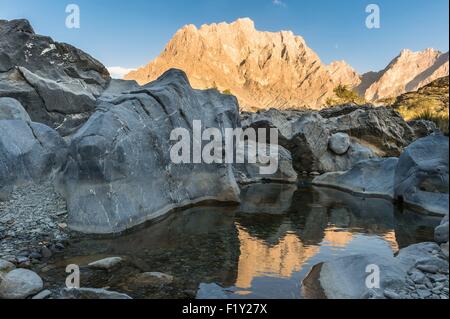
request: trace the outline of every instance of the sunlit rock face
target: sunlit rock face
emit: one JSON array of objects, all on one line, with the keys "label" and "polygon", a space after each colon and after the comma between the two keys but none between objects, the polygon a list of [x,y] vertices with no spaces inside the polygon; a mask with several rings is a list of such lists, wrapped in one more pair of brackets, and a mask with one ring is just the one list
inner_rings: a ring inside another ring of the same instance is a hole
[{"label": "sunlit rock face", "polygon": [[273,32],[262,32],[257,30],[252,20],[245,18],[234,22],[205,25],[198,29],[193,25],[189,25],[179,30],[159,57],[146,66],[126,75],[124,79],[132,79],[144,84],[154,80],[169,68],[178,68],[185,71],[194,87],[203,89],[215,87],[222,91],[226,91],[236,96],[243,110],[252,110],[270,107],[284,108],[305,106],[318,107],[324,104],[327,98],[332,96],[335,83],[332,79],[332,74],[339,72],[340,65],[335,65],[331,74],[314,52],[308,47],[303,38],[289,31]]},{"label": "sunlit rock face", "polygon": [[[427,49],[420,52],[413,52],[410,50],[403,50],[400,55],[393,60],[386,68],[375,76],[374,80],[362,94],[365,95],[366,100],[374,102],[383,99],[396,97],[406,92],[410,92],[415,91],[424,86],[441,77],[448,76],[449,72],[449,53],[443,53],[437,50],[431,49]],[[367,82],[363,85],[367,86]]]}]

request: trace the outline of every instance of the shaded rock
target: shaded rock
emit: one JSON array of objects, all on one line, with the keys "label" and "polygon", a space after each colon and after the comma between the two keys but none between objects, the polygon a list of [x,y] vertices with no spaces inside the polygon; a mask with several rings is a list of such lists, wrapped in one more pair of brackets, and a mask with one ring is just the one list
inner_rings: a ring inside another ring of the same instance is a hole
[{"label": "shaded rock", "polygon": [[192,136],[192,124],[194,120],[201,120],[203,127],[228,128],[235,128],[239,126],[239,117],[237,101],[233,96],[219,94],[216,90],[201,91],[193,90],[183,72],[171,69],[158,80],[136,90],[118,95],[114,98],[110,95],[99,103],[98,110],[80,130],[72,137],[69,160],[61,177],[61,188],[66,196],[69,213],[68,226],[74,230],[87,233],[116,233],[158,217],[176,208],[208,200],[227,202],[239,202],[239,190],[230,164],[174,164],[170,155],[171,148],[175,143],[170,141],[171,130],[184,127]]},{"label": "shaded rock", "polygon": [[113,300],[132,299],[131,297],[125,294],[120,293],[103,289],[87,288],[82,288],[78,289],[63,289],[60,294],[59,299],[92,299],[90,300],[106,299]]},{"label": "shaded rock", "polygon": [[247,185],[241,188],[241,204],[239,208],[239,212],[254,214],[285,214],[290,207],[294,194],[297,189],[297,185],[289,184],[267,183],[269,184],[255,184]]},{"label": "shaded rock", "polygon": [[5,275],[12,270],[13,270],[16,268],[14,264],[8,261],[1,259],[0,260],[0,283]]},{"label": "shaded rock", "polygon": [[66,160],[67,150],[66,144],[56,131],[42,124],[35,123],[16,120],[5,120],[0,122],[0,193],[6,193],[7,196],[12,190],[14,186],[32,181],[38,183],[52,177],[59,170]]},{"label": "shaded rock", "polygon": [[435,229],[435,241],[440,244],[445,243],[449,241],[449,223],[448,221],[443,223]]},{"label": "shaded rock", "polygon": [[3,97],[4,98],[0,98],[0,120],[16,120],[31,121],[31,120],[28,114],[19,101],[16,100],[11,98]]},{"label": "shaded rock", "polygon": [[24,107],[33,121],[42,123],[58,130],[61,134],[66,135],[72,132],[84,122],[95,109],[95,100],[107,86],[110,79],[109,74],[104,66],[87,54],[67,44],[55,42],[50,38],[36,34],[27,20],[0,20],[0,97],[10,97],[19,101]]},{"label": "shaded rock", "polygon": [[351,170],[344,172],[334,172],[325,174],[317,177],[313,180],[313,184],[319,186],[327,186],[336,188],[354,193],[384,197],[392,199],[394,196],[394,183],[395,171],[397,166],[398,160],[397,158],[389,158],[385,159],[374,159],[358,162]]},{"label": "shaded rock", "polygon": [[428,136],[434,133],[440,132],[439,131],[439,130],[434,122],[425,120],[415,120],[413,121],[409,121],[408,124],[413,130],[417,138],[420,138]]},{"label": "shaded rock", "polygon": [[331,136],[329,140],[329,144],[328,144],[331,151],[338,155],[342,155],[346,153],[349,149],[351,144],[350,138],[347,134],[343,133],[336,133]]},{"label": "shaded rock", "polygon": [[[257,183],[270,181],[271,182],[295,183],[297,180],[297,174],[292,165],[292,158],[290,152],[281,146],[277,145],[259,145],[257,144],[255,148],[251,145],[245,145],[244,154],[245,164],[233,164],[234,174],[238,183],[243,184]],[[259,151],[262,149],[266,149],[266,154]],[[270,170],[274,170],[277,172],[268,174]],[[272,165],[276,169],[271,169]]]},{"label": "shaded rock", "polygon": [[[278,128],[279,144],[291,151],[294,167],[297,172],[312,172],[316,171],[322,173],[348,170],[361,160],[365,160],[379,156],[399,156],[405,147],[411,143],[416,138],[414,132],[396,111],[382,107],[377,108],[366,106],[357,108],[348,106],[314,112],[302,111],[285,111],[271,110],[263,112],[243,114],[242,127],[263,128]],[[339,136],[343,143],[341,149],[335,149],[336,153],[332,151],[329,147]],[[347,147],[348,141],[343,134],[347,134],[350,139],[350,147],[344,152]]]},{"label": "shaded rock", "polygon": [[120,257],[110,257],[112,258],[107,258],[93,262],[89,264],[89,267],[93,269],[106,270],[111,270],[114,268],[118,267],[123,261],[124,260]]},{"label": "shaded rock", "polygon": [[444,215],[448,213],[449,201],[449,138],[441,135],[432,135],[418,140],[409,146],[401,156],[399,160],[395,175],[394,189],[395,191],[395,199],[415,207],[437,214]]},{"label": "shaded rock", "polygon": [[43,283],[41,278],[35,273],[29,270],[23,269],[16,269],[9,272],[3,279],[0,285],[0,298],[7,299],[23,299],[35,294],[39,292],[43,289]]},{"label": "shaded rock", "polygon": [[[396,299],[400,298],[403,299],[408,298],[407,292],[409,285],[407,280],[413,280],[416,284],[420,285],[428,280],[425,275],[415,268],[417,264],[422,265],[435,265],[440,270],[448,269],[448,263],[435,256],[432,252],[440,248],[434,243],[421,243],[402,249],[396,257],[385,257],[374,254],[351,255],[339,258],[323,263],[320,270],[320,274],[315,274],[315,281],[320,283],[320,287],[328,299],[361,299],[375,296]],[[376,265],[380,271],[380,288],[375,288],[369,289],[366,284],[367,279],[369,274],[367,266]],[[418,298],[426,298],[431,296],[430,291],[423,284],[424,288],[418,289],[414,288]],[[313,278],[304,278],[308,281],[313,280]],[[411,274],[408,278],[408,273]]]}]

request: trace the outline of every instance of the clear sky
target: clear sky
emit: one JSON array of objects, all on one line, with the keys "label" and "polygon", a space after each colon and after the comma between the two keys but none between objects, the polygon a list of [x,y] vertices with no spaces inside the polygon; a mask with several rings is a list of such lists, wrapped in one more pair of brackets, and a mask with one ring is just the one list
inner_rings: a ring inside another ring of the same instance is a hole
[{"label": "clear sky", "polygon": [[[303,36],[311,48],[316,51],[326,64],[334,60],[345,60],[360,72],[383,69],[404,48],[420,50],[430,47],[448,52],[449,42],[449,0],[233,0],[74,0],[70,1],[58,0],[0,0],[0,19],[26,18],[30,20],[37,33],[51,36],[57,41],[70,43],[88,52],[108,67],[115,66],[134,68],[148,63],[160,53],[176,31],[186,24],[192,23],[198,26],[207,23],[226,21],[230,22],[241,17],[249,17],[255,21],[257,29],[267,31],[291,30],[296,34]],[[79,5],[81,13],[81,29],[66,29],[65,24],[66,14],[65,9],[70,2]],[[366,29],[365,21],[368,14],[365,10],[366,6],[372,3],[378,4],[381,10],[381,29]]]}]

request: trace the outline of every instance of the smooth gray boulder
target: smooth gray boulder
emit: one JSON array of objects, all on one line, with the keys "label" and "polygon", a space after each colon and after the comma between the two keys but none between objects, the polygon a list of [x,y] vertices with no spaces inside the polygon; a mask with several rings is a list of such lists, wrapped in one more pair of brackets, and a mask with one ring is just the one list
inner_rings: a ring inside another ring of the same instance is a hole
[{"label": "smooth gray boulder", "polygon": [[45,180],[53,177],[65,163],[67,154],[67,145],[57,132],[50,128],[42,124],[17,120],[2,120],[0,123],[0,198],[3,193],[3,199],[7,199],[8,195],[12,192],[14,186],[25,183],[32,182],[38,183]]},{"label": "smooth gray boulder", "polygon": [[1,98],[0,99],[0,120],[16,120],[31,121],[31,120],[28,114],[19,101],[16,100],[11,98],[5,97]]},{"label": "smooth gray boulder", "polygon": [[329,140],[329,147],[331,151],[338,155],[341,155],[346,154],[351,145],[351,141],[350,138],[347,134],[343,133],[336,133],[331,136]]},{"label": "smooth gray boulder", "polygon": [[233,96],[221,94],[215,90],[200,91],[192,89],[185,74],[177,70],[169,70],[156,81],[134,90],[115,94],[110,92],[106,97],[101,98],[97,110],[83,127],[72,136],[69,151],[69,158],[60,179],[60,188],[66,197],[69,213],[68,224],[71,229],[81,232],[106,234],[120,232],[161,216],[174,209],[207,200],[226,202],[239,202],[239,189],[233,174],[232,164],[174,164],[169,152],[176,141],[170,142],[170,135],[174,129],[183,128],[192,135],[193,120],[202,121],[203,127],[223,129],[228,128],[236,128],[240,126],[237,100]]},{"label": "smooth gray boulder", "polygon": [[418,140],[409,146],[400,157],[396,170],[394,183],[395,199],[417,208],[422,209],[428,212],[444,216],[448,213],[449,207],[449,138],[442,135],[435,134]]},{"label": "smooth gray boulder", "polygon": [[398,158],[387,158],[385,159],[374,159],[358,162],[353,168],[348,171],[327,173],[314,179],[313,184],[317,186],[324,186],[336,188],[354,193],[372,196],[384,197],[390,199],[394,199],[394,178],[398,162]]},{"label": "smooth gray boulder", "polygon": [[96,99],[108,85],[110,78],[108,71],[101,63],[82,51],[70,45],[56,42],[48,37],[37,35],[27,20],[0,20],[0,97],[10,97],[19,101],[24,107],[33,121],[45,124],[56,129],[63,135],[68,135],[81,126],[95,110]]},{"label": "smooth gray boulder", "polygon": [[24,299],[35,294],[39,292],[43,289],[43,282],[41,278],[35,273],[29,270],[23,269],[16,269],[9,272],[3,279],[0,285],[0,299]]},{"label": "smooth gray boulder", "polygon": [[199,286],[196,297],[196,299],[201,300],[217,300],[230,299],[229,297],[223,288],[218,285],[214,283],[207,284],[203,283],[202,282]]}]

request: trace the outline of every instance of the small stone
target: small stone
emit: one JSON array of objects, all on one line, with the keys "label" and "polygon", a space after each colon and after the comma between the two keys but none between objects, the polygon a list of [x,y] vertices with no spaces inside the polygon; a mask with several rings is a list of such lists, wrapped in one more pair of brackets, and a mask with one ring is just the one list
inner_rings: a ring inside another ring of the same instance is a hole
[{"label": "small stone", "polygon": [[53,255],[52,254],[51,250],[44,246],[43,248],[42,246],[41,253],[44,259],[45,258],[49,258]]},{"label": "small stone", "polygon": [[328,145],[329,149],[334,153],[338,155],[343,155],[348,152],[349,149],[351,144],[350,138],[348,134],[342,133],[336,133],[329,138]]},{"label": "small stone", "polygon": [[24,256],[20,256],[16,257],[16,260],[18,264],[23,264],[29,262],[29,258]]},{"label": "small stone", "polygon": [[401,299],[400,295],[390,290],[385,290],[384,292],[384,296],[389,299]]},{"label": "small stone", "polygon": [[434,274],[438,272],[439,270],[439,268],[437,266],[433,265],[417,265],[416,268],[424,272]]},{"label": "small stone", "polygon": [[106,270],[110,270],[120,265],[123,261],[124,260],[120,257],[109,257],[111,258],[107,258],[93,262],[89,264],[89,267],[93,269]]},{"label": "small stone", "polygon": [[43,290],[43,291],[31,298],[34,299],[40,299],[38,300],[47,299],[50,295],[51,297],[52,292],[49,290]]},{"label": "small stone", "polygon": [[58,223],[58,225],[61,229],[65,229],[69,226],[65,223]]},{"label": "small stone", "polygon": [[425,276],[422,272],[418,271],[412,271],[410,275],[410,279],[416,284],[423,284],[425,281]]},{"label": "small stone", "polygon": [[103,289],[85,288],[81,288],[79,289],[63,289],[61,292],[61,299],[99,299],[97,300],[104,299],[118,300],[121,299],[132,299],[131,297],[125,294],[120,293]]},{"label": "small stone", "polygon": [[172,283],[174,279],[173,276],[166,274],[158,272],[147,272],[138,275],[134,278],[132,280],[134,284],[139,286],[154,285],[159,285],[168,284]]},{"label": "small stone", "polygon": [[417,292],[420,298],[423,299],[430,297],[432,294],[431,292],[427,290],[420,289],[418,290],[417,291]]},{"label": "small stone", "polygon": [[41,278],[35,273],[29,270],[23,269],[16,269],[9,272],[4,278],[0,285],[0,298],[7,299],[24,299],[39,292],[43,289],[43,282]]}]

